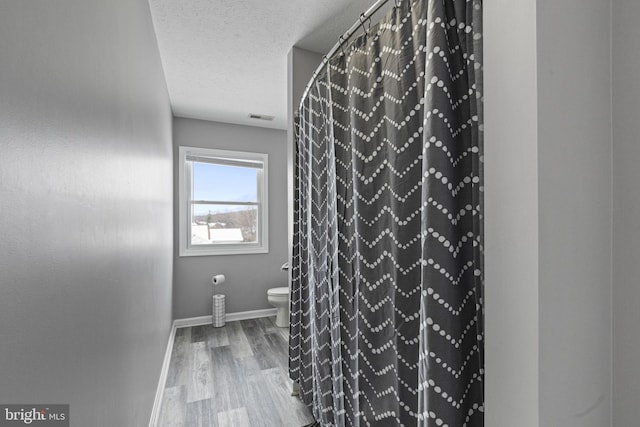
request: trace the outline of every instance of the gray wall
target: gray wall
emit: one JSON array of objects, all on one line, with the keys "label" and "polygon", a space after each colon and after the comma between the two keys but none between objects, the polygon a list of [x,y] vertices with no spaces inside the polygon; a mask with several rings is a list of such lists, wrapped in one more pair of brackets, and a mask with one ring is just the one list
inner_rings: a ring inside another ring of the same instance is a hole
[{"label": "gray wall", "polygon": [[640,400],[640,370],[637,365],[640,358],[640,277],[640,166],[640,81],[637,74],[640,69],[640,27],[637,23],[637,18],[640,14],[640,3],[636,0],[613,0],[613,178],[614,182],[613,203],[613,285],[614,323],[614,409],[613,418],[615,427],[632,427],[638,425],[638,407]]},{"label": "gray wall", "polygon": [[0,152],[0,199],[3,205],[0,220],[0,398],[1,403],[70,403],[72,426],[140,426],[148,423],[171,322],[172,236],[172,180],[171,113],[147,1],[141,0],[79,1],[12,1],[0,3]]},{"label": "gray wall", "polygon": [[611,425],[611,298],[611,96],[609,3],[597,0],[556,2],[550,0],[522,1],[493,1],[485,4],[486,253],[486,424],[495,427],[525,426],[566,427],[601,427]]},{"label": "gray wall", "polygon": [[611,411],[611,245],[611,119],[610,2],[601,0],[537,0],[538,140],[539,253],[540,385],[540,425],[552,427],[601,427],[610,425]]},{"label": "gray wall", "polygon": [[[216,292],[226,294],[226,312],[230,313],[272,308],[267,301],[267,290],[272,287],[287,286],[287,274],[279,269],[287,259],[287,160],[285,131],[181,118],[174,118],[174,152],[177,162],[177,150],[179,146],[188,146],[268,153],[269,157],[269,253],[265,254],[179,257],[176,248],[174,262],[174,319],[211,315],[211,298],[213,294],[211,276],[215,274],[226,274],[227,282],[217,287]],[[175,243],[177,249],[178,213],[177,202],[174,213],[175,219]],[[176,196],[178,189],[176,163],[174,181]]]},{"label": "gray wall", "polygon": [[492,427],[539,427],[538,382],[538,274],[538,208],[537,115],[536,14],[535,3],[530,1],[497,0],[484,3],[485,91],[485,217],[486,339],[485,343],[486,391],[486,425]]}]

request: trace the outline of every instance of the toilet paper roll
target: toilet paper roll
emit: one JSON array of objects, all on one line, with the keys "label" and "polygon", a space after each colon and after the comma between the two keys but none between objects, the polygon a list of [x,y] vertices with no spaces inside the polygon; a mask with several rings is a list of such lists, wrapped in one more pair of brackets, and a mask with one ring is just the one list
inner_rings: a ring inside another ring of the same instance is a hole
[{"label": "toilet paper roll", "polygon": [[225,282],[226,278],[225,279],[225,275],[221,274],[217,275],[215,275],[212,277],[212,281],[213,285],[219,285]]}]

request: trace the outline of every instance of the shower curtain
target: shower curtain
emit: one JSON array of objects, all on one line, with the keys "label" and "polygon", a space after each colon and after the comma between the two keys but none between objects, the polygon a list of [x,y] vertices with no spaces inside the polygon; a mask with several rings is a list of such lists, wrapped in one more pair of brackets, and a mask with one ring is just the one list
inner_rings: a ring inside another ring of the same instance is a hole
[{"label": "shower curtain", "polygon": [[299,384],[301,397],[322,426],[483,426],[483,313],[482,204],[481,0],[418,0],[399,2],[378,25],[364,26],[365,33],[330,57],[302,102],[296,124],[297,154],[291,296],[290,377]]}]

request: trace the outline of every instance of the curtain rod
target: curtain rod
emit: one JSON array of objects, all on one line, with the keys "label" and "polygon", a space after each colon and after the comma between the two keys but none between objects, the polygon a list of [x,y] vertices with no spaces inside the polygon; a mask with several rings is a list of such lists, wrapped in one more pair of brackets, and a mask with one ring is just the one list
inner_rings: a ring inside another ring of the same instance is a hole
[{"label": "curtain rod", "polygon": [[[324,56],[321,62],[312,75],[312,77],[306,86],[297,109],[299,110],[307,96],[312,85],[315,81],[320,71],[326,64],[331,57],[345,42],[349,40],[360,27],[363,27],[367,20],[370,20],[372,15],[374,14],[386,4],[390,0],[377,0],[369,9],[360,15],[359,20],[352,25],[339,39],[329,52]],[[397,7],[399,4],[399,0],[395,0]]]}]

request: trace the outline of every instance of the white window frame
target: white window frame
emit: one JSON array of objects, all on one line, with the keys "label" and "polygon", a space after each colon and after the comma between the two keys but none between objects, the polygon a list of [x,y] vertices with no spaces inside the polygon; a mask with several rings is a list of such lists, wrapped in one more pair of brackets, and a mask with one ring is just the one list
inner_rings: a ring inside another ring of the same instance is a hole
[{"label": "white window frame", "polygon": [[[181,146],[179,146],[179,256],[190,256],[229,255],[269,253],[268,235],[268,154]],[[257,188],[258,210],[257,217],[258,224],[257,243],[240,243],[197,245],[190,245],[191,223],[192,191],[193,187],[192,183],[193,175],[190,161],[186,161],[188,157],[196,157],[245,162],[262,162],[262,170],[257,170],[258,179]]]}]

